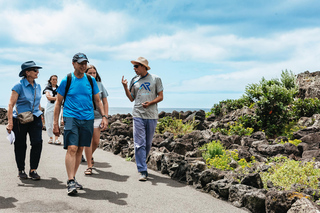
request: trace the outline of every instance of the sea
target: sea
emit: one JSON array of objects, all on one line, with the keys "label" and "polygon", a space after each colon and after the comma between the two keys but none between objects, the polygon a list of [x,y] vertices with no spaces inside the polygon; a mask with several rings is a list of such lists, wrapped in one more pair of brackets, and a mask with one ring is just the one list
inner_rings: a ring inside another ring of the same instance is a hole
[{"label": "sea", "polygon": [[[172,113],[175,110],[179,112],[184,111],[182,112],[190,111],[194,111],[205,110],[203,111],[208,112],[211,110],[208,108],[158,108],[159,113],[163,111],[168,113]],[[109,107],[109,115],[121,114],[125,114],[132,113],[132,108],[130,107]],[[4,108],[7,109],[7,106],[1,105],[0,104],[0,108]]]}]

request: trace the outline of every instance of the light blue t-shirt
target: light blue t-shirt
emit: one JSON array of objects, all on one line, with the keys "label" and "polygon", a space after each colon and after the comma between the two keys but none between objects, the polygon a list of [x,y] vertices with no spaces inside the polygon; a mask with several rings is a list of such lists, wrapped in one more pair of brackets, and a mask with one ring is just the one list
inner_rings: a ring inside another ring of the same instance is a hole
[{"label": "light blue t-shirt", "polygon": [[[102,99],[107,97],[108,96],[108,92],[107,91],[102,83],[103,82],[97,82],[98,87],[100,91],[99,90],[99,95],[102,102]],[[94,109],[94,119],[101,119],[102,117],[102,116],[98,110],[97,108],[95,111]]]},{"label": "light blue t-shirt", "polygon": [[[72,73],[71,83],[65,101],[64,99],[63,117],[71,117],[75,118],[79,120],[90,120],[94,119],[94,110],[92,98],[92,90],[91,85],[87,78],[86,73],[82,78],[78,78]],[[58,87],[57,91],[60,95],[64,96],[67,82],[67,75],[61,82],[59,87]],[[96,80],[90,76],[93,82],[93,93],[95,94],[99,93],[99,88],[98,88]]]},{"label": "light blue t-shirt", "polygon": [[[15,84],[12,89],[12,90],[17,92],[19,96],[16,103],[16,107],[18,111],[18,113],[20,113],[28,111],[32,111],[33,107],[33,103],[34,104],[34,108],[33,113],[36,117],[39,117],[42,113],[42,112],[39,108],[41,98],[42,94],[41,90],[41,86],[34,81],[34,86],[33,86],[29,83],[27,79],[23,78],[24,79],[21,79],[19,83]],[[17,114],[16,109],[14,109],[13,113],[13,117],[16,118]],[[34,95],[36,89],[36,97],[34,102]]]}]

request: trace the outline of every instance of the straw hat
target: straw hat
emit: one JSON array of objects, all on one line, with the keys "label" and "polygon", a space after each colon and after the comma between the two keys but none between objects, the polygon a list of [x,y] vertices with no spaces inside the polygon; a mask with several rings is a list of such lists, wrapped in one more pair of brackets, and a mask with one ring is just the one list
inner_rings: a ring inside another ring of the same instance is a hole
[{"label": "straw hat", "polygon": [[138,59],[136,60],[132,60],[131,62],[132,64],[137,63],[139,63],[143,65],[148,69],[146,70],[150,70],[151,69],[148,65],[148,60],[143,57],[138,57]]}]

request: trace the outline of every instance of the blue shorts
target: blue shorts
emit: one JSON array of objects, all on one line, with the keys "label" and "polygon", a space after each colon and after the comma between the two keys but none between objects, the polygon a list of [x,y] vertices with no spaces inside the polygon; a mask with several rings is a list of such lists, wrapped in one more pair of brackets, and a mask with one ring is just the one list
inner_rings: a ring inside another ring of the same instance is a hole
[{"label": "blue shorts", "polygon": [[64,149],[67,149],[69,145],[74,145],[80,147],[90,147],[93,133],[93,126],[94,120],[80,120],[70,117],[65,117],[63,118],[64,122]]}]

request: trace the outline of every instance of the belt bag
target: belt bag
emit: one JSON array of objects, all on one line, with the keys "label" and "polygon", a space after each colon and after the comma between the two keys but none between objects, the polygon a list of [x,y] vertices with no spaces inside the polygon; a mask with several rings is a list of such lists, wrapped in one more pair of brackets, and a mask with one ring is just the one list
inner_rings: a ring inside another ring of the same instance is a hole
[{"label": "belt bag", "polygon": [[[17,118],[18,118],[19,122],[22,124],[26,124],[31,122],[34,121],[33,111],[34,109],[36,94],[36,89],[35,87],[34,99],[32,111],[28,111],[18,114]],[[18,111],[16,112],[18,113]],[[16,109],[17,111],[17,108]]]},{"label": "belt bag", "polygon": [[30,111],[26,111],[28,112],[24,112],[19,114],[18,115],[17,117],[21,124],[26,124],[31,122],[34,121],[33,113]]}]

